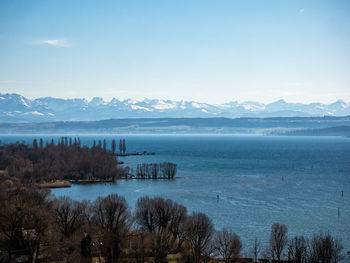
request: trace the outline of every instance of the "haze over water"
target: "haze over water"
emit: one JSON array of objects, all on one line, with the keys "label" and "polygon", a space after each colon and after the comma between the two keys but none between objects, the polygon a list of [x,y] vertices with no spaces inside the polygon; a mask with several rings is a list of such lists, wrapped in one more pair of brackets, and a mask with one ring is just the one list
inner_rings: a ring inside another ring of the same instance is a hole
[{"label": "haze over water", "polygon": [[[292,137],[217,135],[143,135],[110,136],[90,135],[80,137],[83,144],[91,146],[93,141],[106,138],[109,146],[112,139],[126,138],[128,152],[148,151],[157,153],[153,156],[134,156],[119,158],[130,166],[135,167],[137,163],[157,163],[165,161],[176,163],[178,167],[177,179],[172,181],[164,180],[121,180],[116,184],[74,185],[70,188],[53,189],[52,191],[56,196],[67,195],[77,200],[94,200],[96,197],[116,193],[125,197],[131,207],[134,207],[136,200],[143,195],[158,196],[172,199],[186,206],[189,211],[202,211],[213,219],[216,229],[225,227],[233,230],[240,236],[245,247],[251,247],[256,236],[263,242],[267,242],[272,224],[276,222],[287,224],[289,237],[296,235],[310,236],[321,231],[330,232],[342,240],[346,252],[350,247],[350,182],[350,139],[339,137]],[[34,136],[17,136],[0,136],[1,141],[6,142],[25,141],[30,144]],[[37,138],[51,139],[52,136],[35,136]],[[338,208],[340,208],[340,215],[338,218]],[[344,198],[340,195],[344,190]],[[219,203],[216,199],[219,194]]]}]

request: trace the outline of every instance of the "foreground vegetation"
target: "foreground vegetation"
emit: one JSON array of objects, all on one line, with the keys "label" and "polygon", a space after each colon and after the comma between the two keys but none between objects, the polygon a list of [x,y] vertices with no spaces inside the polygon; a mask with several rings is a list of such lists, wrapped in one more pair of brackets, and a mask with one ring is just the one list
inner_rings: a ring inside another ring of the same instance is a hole
[{"label": "foreground vegetation", "polygon": [[[167,262],[175,259],[179,262],[213,262],[219,259],[225,262],[239,262],[243,245],[238,235],[230,230],[215,231],[212,221],[208,216],[202,213],[195,213],[187,214],[187,208],[169,199],[142,197],[137,202],[133,212],[124,198],[116,194],[100,197],[92,202],[88,201],[78,202],[66,197],[56,198],[50,194],[48,190],[27,188],[19,184],[9,185],[0,180],[0,262],[12,262],[16,261],[29,262],[90,262],[94,260],[100,262]],[[310,239],[300,236],[288,238],[286,225],[276,223],[272,226],[270,239],[268,247],[262,247],[258,239],[252,244],[246,244],[246,250],[251,251],[251,261],[263,261],[270,260],[274,262],[286,261],[291,262],[312,262],[337,263],[343,259],[342,248],[340,241],[329,234],[316,234]]]}]

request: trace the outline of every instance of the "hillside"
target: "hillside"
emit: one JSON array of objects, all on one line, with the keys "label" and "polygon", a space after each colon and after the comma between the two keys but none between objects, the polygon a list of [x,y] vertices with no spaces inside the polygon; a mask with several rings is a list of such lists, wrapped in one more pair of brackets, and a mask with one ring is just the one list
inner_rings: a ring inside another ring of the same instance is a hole
[{"label": "hillside", "polygon": [[130,133],[222,133],[262,133],[281,132],[304,129],[320,129],[338,126],[350,126],[350,116],[346,117],[307,117],[273,118],[237,118],[233,119],[227,118],[156,118],[152,119],[148,118],[138,119],[113,119],[97,121],[50,122],[32,123],[0,123],[0,133],[5,134],[48,133],[77,133],[81,134],[96,133],[109,133],[113,134]]}]

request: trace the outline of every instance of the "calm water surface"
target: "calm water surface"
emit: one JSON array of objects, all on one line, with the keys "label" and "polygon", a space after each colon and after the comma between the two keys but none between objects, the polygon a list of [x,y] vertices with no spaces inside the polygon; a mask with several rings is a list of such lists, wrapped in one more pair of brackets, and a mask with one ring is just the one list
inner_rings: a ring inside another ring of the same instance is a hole
[{"label": "calm water surface", "polygon": [[[168,161],[178,164],[178,179],[173,181],[159,180],[122,180],[115,184],[74,185],[70,188],[55,189],[51,192],[57,196],[67,195],[77,200],[94,200],[96,197],[116,193],[125,197],[132,208],[139,197],[147,195],[170,198],[186,206],[189,211],[200,211],[206,213],[213,219],[216,229],[229,228],[238,233],[247,249],[257,236],[263,243],[268,241],[271,225],[275,222],[287,224],[289,236],[298,235],[310,236],[321,231],[330,232],[341,239],[347,251],[350,247],[350,139],[338,137],[285,137],[214,135],[138,135],[110,136],[90,135],[80,136],[83,144],[91,145],[93,140],[106,138],[109,144],[112,139],[126,138],[128,152],[145,151],[157,152],[155,156],[134,156],[119,158],[133,166],[141,162],[157,162]],[[0,136],[0,140],[7,142],[22,141],[31,142],[34,136],[17,136]],[[53,136],[35,136],[48,139]],[[340,215],[338,218],[338,208],[340,208]],[[344,198],[340,195],[344,190]],[[217,203],[217,194],[220,198]]]}]

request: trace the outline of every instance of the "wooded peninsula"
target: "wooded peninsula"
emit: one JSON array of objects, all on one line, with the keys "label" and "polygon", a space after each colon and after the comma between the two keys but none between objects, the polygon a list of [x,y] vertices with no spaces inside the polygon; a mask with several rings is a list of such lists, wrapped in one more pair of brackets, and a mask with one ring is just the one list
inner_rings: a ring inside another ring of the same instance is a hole
[{"label": "wooded peninsula", "polygon": [[43,139],[34,139],[32,145],[18,142],[13,144],[0,145],[0,174],[2,180],[7,180],[7,184],[13,184],[13,181],[18,180],[23,184],[29,185],[32,184],[44,187],[66,187],[73,183],[115,182],[119,179],[174,179],[176,174],[177,169],[176,164],[165,162],[158,164],[138,164],[136,169],[121,165],[123,162],[118,161],[117,155],[127,156],[134,155],[149,154],[146,152],[135,154],[130,154],[126,153],[126,144],[125,139],[119,141],[119,154],[116,153],[117,147],[117,142],[113,139],[108,150],[106,140],[93,141],[92,147],[82,146],[80,138],[62,137],[55,142],[54,139],[44,142]]}]

